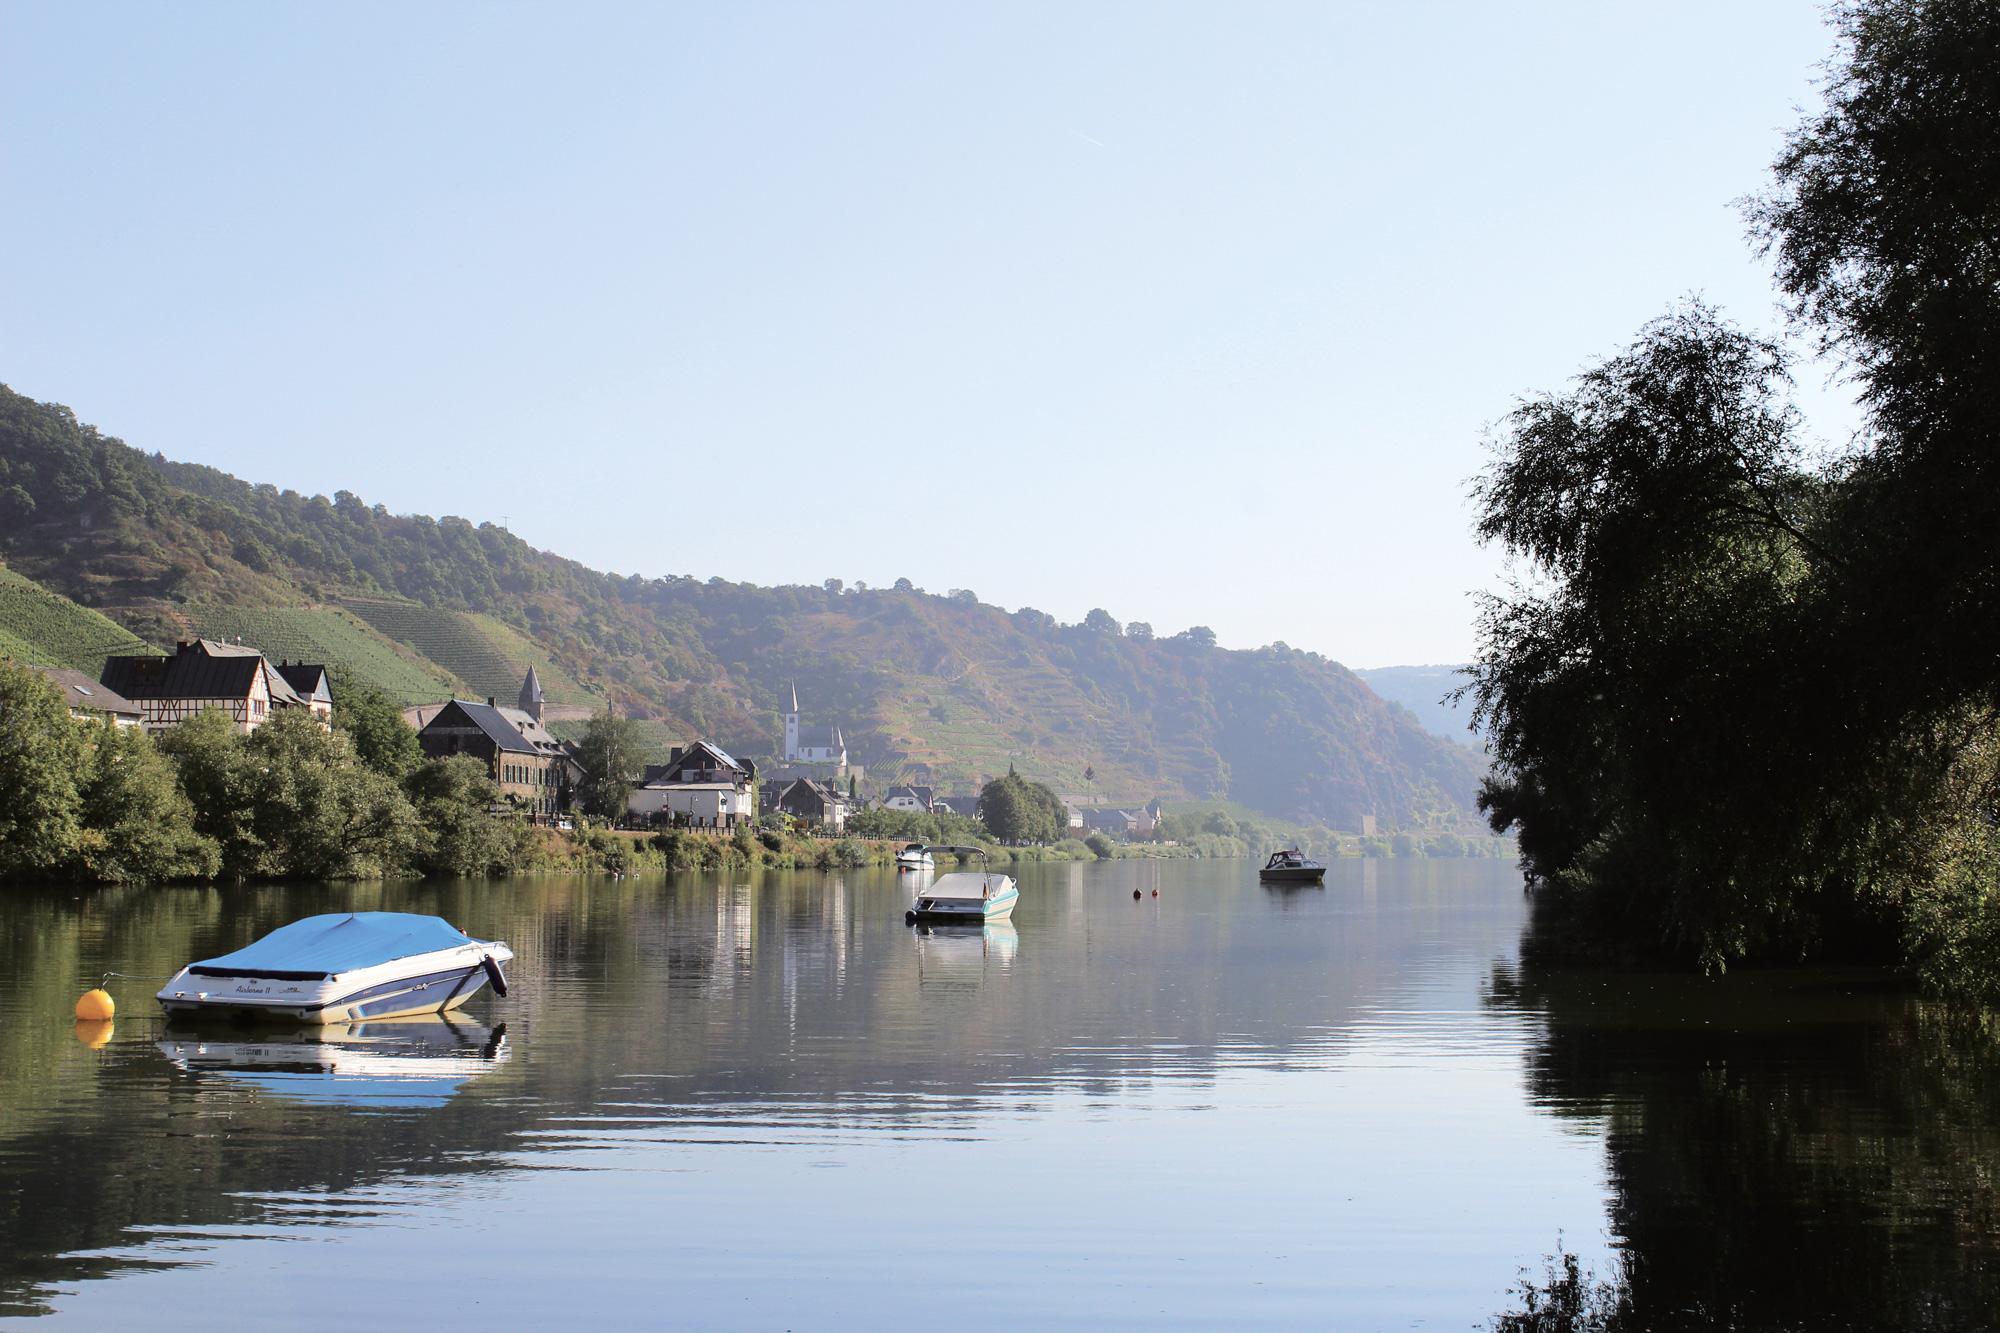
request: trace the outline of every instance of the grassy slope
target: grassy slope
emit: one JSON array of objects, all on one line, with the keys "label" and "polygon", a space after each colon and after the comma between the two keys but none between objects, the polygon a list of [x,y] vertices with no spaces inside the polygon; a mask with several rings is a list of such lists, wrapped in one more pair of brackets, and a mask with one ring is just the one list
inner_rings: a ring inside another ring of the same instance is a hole
[{"label": "grassy slope", "polygon": [[155,651],[137,640],[130,631],[99,613],[46,590],[15,572],[0,568],[0,653],[33,665],[63,667],[98,674],[106,656],[115,653],[145,653]]},{"label": "grassy slope", "polygon": [[531,548],[494,525],[394,514],[343,491],[330,500],[247,483],[213,469],[146,456],[79,423],[67,411],[0,389],[0,510],[2,556],[19,570],[163,643],[221,607],[269,610],[332,599],[481,696],[513,699],[528,661],[534,661],[552,703],[613,701],[625,714],[650,720],[657,739],[707,734],[747,758],[770,756],[782,736],[778,711],[797,679],[808,724],[840,723],[854,757],[886,780],[914,761],[928,763],[945,786],[962,788],[1012,767],[1080,794],[1087,765],[1098,774],[1090,789],[1112,800],[1227,798],[1273,813],[1351,830],[1364,812],[1395,823],[1470,817],[1482,759],[1428,733],[1335,662],[1279,646],[1230,653],[1188,636],[1148,642],[1056,624],[1047,617],[916,593],[619,578]]}]

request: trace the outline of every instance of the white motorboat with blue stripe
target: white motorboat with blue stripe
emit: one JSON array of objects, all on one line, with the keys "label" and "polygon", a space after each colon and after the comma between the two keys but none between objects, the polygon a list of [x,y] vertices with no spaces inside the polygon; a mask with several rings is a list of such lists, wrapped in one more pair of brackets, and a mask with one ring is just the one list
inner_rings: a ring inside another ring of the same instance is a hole
[{"label": "white motorboat with blue stripe", "polygon": [[317,1024],[347,1023],[455,1010],[490,982],[498,996],[508,991],[502,965],[515,957],[506,943],[477,940],[437,916],[387,912],[314,915],[289,924],[232,953],[184,966],[156,996],[171,1017],[219,1017]]},{"label": "white motorboat with blue stripe", "polygon": [[[912,905],[905,915],[906,922],[931,921],[995,921],[1009,918],[1018,900],[1018,886],[1012,877],[994,872],[983,866],[981,872],[957,872],[945,874],[918,888]],[[939,845],[928,848],[930,852],[976,853],[985,861],[986,853],[983,848]]]}]

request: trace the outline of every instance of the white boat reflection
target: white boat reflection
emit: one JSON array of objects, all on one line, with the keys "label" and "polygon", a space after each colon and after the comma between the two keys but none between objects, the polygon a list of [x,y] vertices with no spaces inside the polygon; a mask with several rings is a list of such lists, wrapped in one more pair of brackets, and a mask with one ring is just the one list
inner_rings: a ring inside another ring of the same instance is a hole
[{"label": "white boat reflection", "polygon": [[1019,945],[1019,935],[1012,922],[1004,919],[982,923],[950,924],[920,923],[911,926],[921,967],[982,967],[990,963],[1006,966],[1015,958]]},{"label": "white boat reflection", "polygon": [[210,1029],[199,1032],[167,1030],[157,1048],[182,1069],[256,1086],[272,1095],[295,1101],[385,1108],[442,1106],[466,1083],[508,1061],[504,1023],[492,1029],[473,1023],[423,1015],[405,1018],[259,1032],[239,1040]]}]

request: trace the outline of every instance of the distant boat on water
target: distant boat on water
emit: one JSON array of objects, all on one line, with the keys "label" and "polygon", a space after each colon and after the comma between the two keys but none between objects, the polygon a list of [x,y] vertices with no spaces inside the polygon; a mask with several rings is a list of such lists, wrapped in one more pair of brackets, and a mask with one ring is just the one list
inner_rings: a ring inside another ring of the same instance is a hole
[{"label": "distant boat on water", "polygon": [[1297,848],[1273,851],[1258,876],[1262,881],[1281,883],[1322,883],[1326,868],[1322,863],[1306,858]]}]

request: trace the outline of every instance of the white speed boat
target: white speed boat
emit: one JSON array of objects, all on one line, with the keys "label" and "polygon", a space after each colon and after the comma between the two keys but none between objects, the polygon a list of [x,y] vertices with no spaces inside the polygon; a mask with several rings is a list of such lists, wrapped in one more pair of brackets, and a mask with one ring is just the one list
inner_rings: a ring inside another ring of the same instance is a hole
[{"label": "white speed boat", "polygon": [[323,914],[295,921],[232,953],[184,966],[156,995],[171,1018],[217,1017],[326,1025],[453,1011],[490,983],[498,996],[507,994],[502,965],[515,955],[504,942],[476,940],[437,916],[387,912]]},{"label": "white speed boat", "polygon": [[[997,921],[1009,918],[1018,900],[1018,888],[1013,877],[993,872],[983,865],[981,872],[956,872],[943,875],[917,889],[913,903],[905,916],[906,922],[969,921]],[[937,846],[928,850],[979,854],[984,862],[986,852],[980,847]]]},{"label": "white speed boat", "polygon": [[899,871],[931,870],[935,864],[930,850],[923,843],[911,843],[896,854],[895,863]]}]

